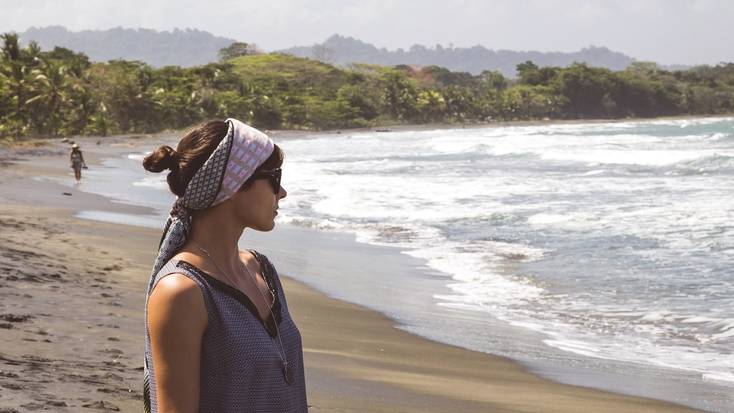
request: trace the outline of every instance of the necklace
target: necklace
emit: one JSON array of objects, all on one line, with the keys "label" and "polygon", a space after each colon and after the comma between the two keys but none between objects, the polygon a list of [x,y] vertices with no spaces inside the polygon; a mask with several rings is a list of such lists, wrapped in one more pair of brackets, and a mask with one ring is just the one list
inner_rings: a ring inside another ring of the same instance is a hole
[{"label": "necklace", "polygon": [[[276,336],[279,345],[278,354],[282,364],[282,370],[286,383],[289,385],[293,384],[294,380],[293,372],[288,363],[286,354],[283,346],[279,329],[270,305],[268,305],[268,301],[258,284],[256,279],[247,266],[240,261],[241,266],[244,267],[245,271],[253,282],[256,288],[260,294],[269,311],[270,319],[275,327],[276,331]],[[234,288],[235,284],[225,271],[222,270],[208,251],[192,240],[192,244],[198,249],[206,255],[208,259],[212,262],[217,269],[227,280]],[[268,287],[270,293],[274,304],[275,296],[273,290]]]}]

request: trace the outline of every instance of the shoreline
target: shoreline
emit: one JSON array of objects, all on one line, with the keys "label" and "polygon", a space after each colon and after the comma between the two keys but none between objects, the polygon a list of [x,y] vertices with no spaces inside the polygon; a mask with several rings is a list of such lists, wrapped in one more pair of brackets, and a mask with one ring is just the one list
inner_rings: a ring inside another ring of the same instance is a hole
[{"label": "shoreline", "polygon": [[[390,319],[376,312],[328,297],[286,276],[282,276],[290,307],[303,336],[310,412],[394,412],[485,411],[508,412],[585,412],[592,403],[597,412],[681,412],[698,411],[662,402],[557,384],[534,376],[512,361],[430,341],[394,328]],[[79,407],[138,412],[140,405],[140,369],[142,350],[138,324],[142,322],[143,295],[147,259],[153,255],[144,244],[154,244],[157,231],[69,218],[72,211],[65,209],[49,209],[6,203],[0,211],[2,222],[22,227],[28,224],[22,231],[51,230],[70,225],[76,229],[62,232],[71,243],[65,251],[72,260],[80,259],[71,252],[80,247],[96,256],[105,255],[109,260],[83,276],[96,277],[85,288],[107,291],[85,298],[82,290],[71,301],[80,308],[53,315],[54,301],[40,307],[35,298],[51,298],[60,292],[68,293],[64,285],[42,293],[36,287],[25,305],[14,306],[16,314],[0,356],[5,391],[0,401],[1,408],[50,408],[56,411],[75,411]],[[104,250],[87,247],[88,242],[100,241],[99,230],[118,239]],[[86,311],[86,306],[103,306],[114,311],[97,318]],[[102,265],[127,260],[120,268]],[[85,344],[64,349],[66,341]],[[16,302],[11,295],[3,305]],[[60,279],[68,279],[73,274],[63,274]],[[2,291],[7,294],[9,287],[4,284]]]},{"label": "shoreline", "polygon": [[[383,133],[407,131],[447,130],[452,129],[474,129],[504,127],[519,127],[553,125],[598,124],[606,123],[645,122],[692,119],[696,120],[729,118],[734,117],[734,113],[727,114],[707,115],[686,115],[664,116],[648,118],[580,119],[560,119],[510,120],[483,122],[463,123],[389,124],[376,126],[353,128],[339,128],[319,130],[293,129],[282,129],[264,130],[269,136],[280,139],[301,138],[315,134],[338,135],[343,134],[372,132]],[[144,140],[154,140],[166,136],[175,136],[179,139],[187,129],[175,130],[169,129],[151,133],[131,133],[116,135],[101,136],[95,135],[78,135],[51,137],[22,137],[8,138],[4,141],[0,139],[0,150],[3,145],[12,148],[34,146],[38,147],[48,143],[59,142],[63,139],[90,141],[98,141],[106,143],[125,142]],[[2,156],[0,156],[0,166],[2,161]]]},{"label": "shoreline", "polygon": [[[310,402],[313,411],[365,411],[364,406],[370,406],[371,411],[441,411],[587,411],[590,403],[594,403],[594,411],[697,411],[667,403],[556,383],[536,376],[514,361],[431,341],[398,329],[392,320],[374,311],[334,299],[283,276],[293,314],[303,334]],[[67,225],[90,229],[101,228],[111,233],[122,234],[138,239],[135,246],[123,245],[116,248],[135,257],[134,267],[138,270],[125,282],[139,287],[130,289],[131,305],[125,310],[142,321],[142,305],[135,307],[135,300],[141,300],[147,279],[142,279],[152,258],[159,233],[153,230],[81,220],[69,217],[82,208],[140,213],[147,209],[112,203],[106,198],[74,191],[72,196],[58,198],[60,185],[34,182],[28,173],[36,172],[63,174],[64,156],[57,160],[45,159],[43,168],[32,168],[22,164],[20,169],[15,186],[0,178],[0,183],[5,189],[27,187],[30,179],[31,184],[56,193],[40,194],[32,188],[17,192],[3,200],[15,204],[16,212],[3,210],[3,215],[10,213],[18,223],[36,219],[41,215],[54,216]],[[26,211],[28,204],[63,200],[62,209],[54,209],[36,214]],[[137,331],[127,331],[131,346],[137,338]],[[90,156],[88,160],[90,164],[97,158]],[[0,397],[0,404],[8,400]]]}]

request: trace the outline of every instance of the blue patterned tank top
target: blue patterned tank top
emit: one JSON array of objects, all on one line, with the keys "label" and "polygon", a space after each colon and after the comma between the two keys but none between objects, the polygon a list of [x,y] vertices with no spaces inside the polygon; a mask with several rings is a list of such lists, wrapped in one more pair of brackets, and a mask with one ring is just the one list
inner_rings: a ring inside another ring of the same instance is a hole
[{"label": "blue patterned tank top", "polygon": [[[185,261],[171,260],[156,275],[148,293],[148,297],[157,283],[166,276],[175,273],[182,274],[194,281],[201,290],[208,315],[208,323],[202,338],[199,413],[253,412],[262,413],[300,413],[308,411],[307,407],[301,336],[289,314],[285,297],[277,272],[268,259],[259,253],[252,251],[259,264],[264,277],[275,297],[272,309],[273,316],[262,322],[256,307],[244,293],[224,283]],[[146,410],[157,413],[155,367],[153,363],[147,321],[147,308],[146,304],[145,396]],[[284,377],[275,324],[276,322],[289,367],[293,370],[293,382],[289,385]]]}]

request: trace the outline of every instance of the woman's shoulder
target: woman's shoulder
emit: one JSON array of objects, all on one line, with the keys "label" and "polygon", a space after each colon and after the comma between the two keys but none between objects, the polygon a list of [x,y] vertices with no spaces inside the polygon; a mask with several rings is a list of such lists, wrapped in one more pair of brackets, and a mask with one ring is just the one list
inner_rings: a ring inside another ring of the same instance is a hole
[{"label": "woman's shoulder", "polygon": [[193,317],[197,320],[199,319],[206,320],[206,307],[201,289],[193,280],[182,273],[171,273],[158,281],[150,295],[148,302],[148,307],[150,314],[157,315],[164,318],[182,318]]},{"label": "woman's shoulder", "polygon": [[161,278],[156,284],[151,294],[151,297],[156,296],[160,298],[165,298],[178,301],[189,301],[194,300],[198,297],[201,297],[201,292],[197,283],[184,273],[180,272],[172,272]]},{"label": "woman's shoulder", "polygon": [[152,291],[147,304],[147,318],[151,332],[180,335],[185,334],[200,335],[207,326],[208,320],[206,307],[202,293],[198,285],[183,273],[171,273],[160,280]]},{"label": "woman's shoulder", "polygon": [[201,287],[195,276],[198,268],[191,264],[186,260],[189,256],[179,253],[170,259],[163,267],[156,276],[151,294],[158,290],[174,298],[182,298],[189,297],[196,294],[201,295]]}]

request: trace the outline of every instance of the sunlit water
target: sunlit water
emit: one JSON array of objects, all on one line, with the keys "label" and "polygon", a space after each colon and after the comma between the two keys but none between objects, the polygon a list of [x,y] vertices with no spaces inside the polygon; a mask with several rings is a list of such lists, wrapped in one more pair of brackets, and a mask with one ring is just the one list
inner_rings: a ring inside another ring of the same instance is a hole
[{"label": "sunlit water", "polygon": [[734,124],[732,118],[631,123],[583,124],[436,131],[356,134],[346,138],[327,137],[284,142],[290,158],[286,181],[296,205],[288,204],[285,214],[292,222],[358,231],[367,242],[394,243],[409,247],[411,255],[428,259],[429,265],[445,274],[453,294],[436,297],[437,304],[472,309],[547,334],[546,344],[590,356],[650,363],[695,371],[712,380],[734,381]]}]

